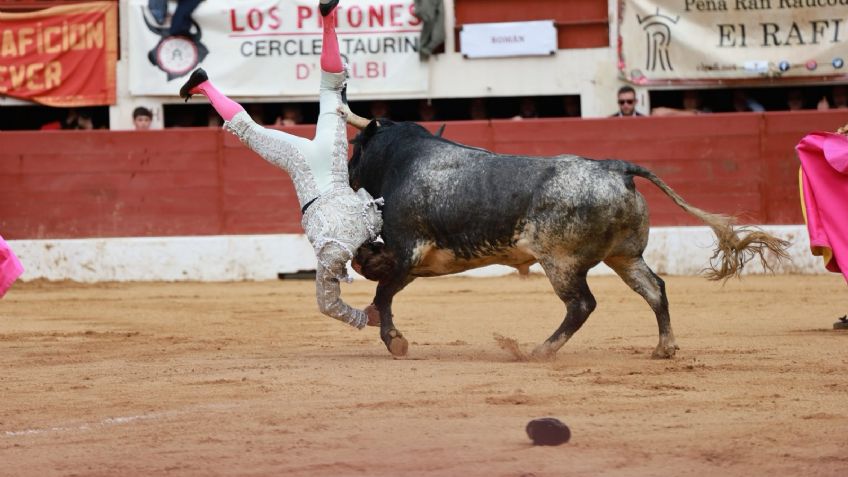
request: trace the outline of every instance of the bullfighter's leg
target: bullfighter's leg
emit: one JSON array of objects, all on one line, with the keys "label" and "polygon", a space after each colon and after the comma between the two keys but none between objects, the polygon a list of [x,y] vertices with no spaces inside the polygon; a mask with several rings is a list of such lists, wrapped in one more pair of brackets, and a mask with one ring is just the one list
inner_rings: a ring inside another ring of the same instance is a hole
[{"label": "bullfighter's leg", "polygon": [[567,312],[563,321],[559,327],[546,341],[535,348],[533,352],[533,356],[547,356],[555,354],[585,322],[596,306],[596,301],[589,288],[586,279],[587,273],[591,265],[577,261],[568,261],[548,259],[539,261],[559,298],[565,303]]},{"label": "bullfighter's leg", "polygon": [[391,308],[394,296],[415,279],[405,272],[393,274],[391,279],[379,282],[373,303],[380,313],[380,332],[381,338],[392,355],[396,357],[401,357],[406,355],[408,351],[408,342],[400,331],[396,329],[393,323],[393,316]]},{"label": "bullfighter's leg", "polygon": [[664,281],[651,270],[641,256],[636,258],[628,257],[613,257],[606,259],[605,263],[613,269],[631,289],[635,291],[646,300],[656,315],[659,331],[659,342],[652,355],[653,358],[672,358],[678,349],[670,323],[669,306]]},{"label": "bullfighter's leg", "polygon": [[347,182],[348,142],[345,118],[338,112],[343,104],[342,93],[346,86],[347,77],[340,54],[335,28],[337,10],[335,3],[331,4],[322,1],[320,5],[322,9],[329,8],[323,19],[323,42],[320,60],[321,72],[319,95],[319,113],[317,121],[314,142],[315,153],[309,159],[310,167],[315,175],[319,190],[328,190],[333,180]]},{"label": "bullfighter's leg", "polygon": [[346,272],[347,252],[337,245],[331,243],[322,248],[321,254],[318,258],[316,274],[316,294],[319,310],[326,315],[360,329],[366,326],[368,319],[364,311],[351,307],[341,299],[341,294],[339,278],[345,276]]},{"label": "bullfighter's leg", "polygon": [[245,110],[242,106],[219,91],[208,78],[207,73],[201,68],[197,68],[180,89],[180,95],[186,102],[193,94],[202,94],[207,97],[218,114],[226,121],[230,121],[238,113]]}]

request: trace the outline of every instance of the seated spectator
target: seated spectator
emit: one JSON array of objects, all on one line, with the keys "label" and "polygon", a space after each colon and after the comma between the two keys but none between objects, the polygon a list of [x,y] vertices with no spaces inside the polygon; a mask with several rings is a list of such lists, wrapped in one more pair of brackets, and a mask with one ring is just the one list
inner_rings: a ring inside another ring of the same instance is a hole
[{"label": "seated spectator", "polygon": [[381,100],[371,101],[369,108],[370,108],[370,118],[390,118],[390,108],[389,104],[385,101]]},{"label": "seated spectator", "polygon": [[581,117],[580,100],[580,96],[565,96],[563,101],[564,111],[566,117]]},{"label": "seated spectator", "polygon": [[617,93],[617,99],[619,111],[611,115],[611,117],[633,117],[644,116],[636,110],[637,101],[635,89],[629,85],[625,85],[620,88]]},{"label": "seated spectator", "polygon": [[749,96],[744,90],[738,89],[733,91],[732,103],[734,112],[761,112],[765,111],[764,106],[754,99]]},{"label": "seated spectator", "polygon": [[219,128],[223,127],[223,119],[217,113],[214,109],[210,107],[207,114],[207,126],[211,128]]},{"label": "seated spectator", "polygon": [[63,125],[61,121],[55,120],[56,121],[51,121],[43,124],[40,126],[40,130],[59,130],[63,128]]},{"label": "seated spectator", "polygon": [[521,100],[519,107],[519,114],[511,119],[518,120],[530,118],[538,118],[539,116],[536,102],[535,98],[530,97],[526,97]]},{"label": "seated spectator", "polygon": [[657,107],[652,110],[652,115],[659,116],[684,116],[702,114],[711,112],[710,108],[704,108],[701,103],[701,97],[699,92],[695,90],[688,90],[683,92],[683,108],[681,109],[665,107]]},{"label": "seated spectator", "polygon": [[805,109],[805,102],[803,92],[799,89],[795,88],[788,91],[787,95],[786,104],[788,111],[794,111],[801,110]]},{"label": "seated spectator", "polygon": [[140,107],[135,108],[132,113],[134,129],[137,130],[149,130],[151,126],[152,118],[152,112],[148,108],[139,106]]},{"label": "seated spectator", "polygon": [[301,110],[299,106],[295,104],[285,104],[282,109],[282,113],[276,117],[274,124],[276,126],[290,126],[303,123],[303,119]]},{"label": "seated spectator", "polygon": [[93,130],[94,126],[92,116],[90,112],[85,110],[79,110],[72,108],[68,110],[67,115],[62,124],[62,129],[71,130]]},{"label": "seated spectator", "polygon": [[246,110],[252,120],[258,124],[266,124],[264,116],[264,105],[260,103],[252,103],[247,105]]},{"label": "seated spectator", "polygon": [[431,100],[427,99],[423,99],[418,102],[418,120],[426,122],[427,121],[434,121],[438,120],[437,110],[435,106]]},{"label": "seated spectator", "polygon": [[487,103],[485,98],[475,98],[470,100],[469,107],[469,111],[468,115],[471,120],[485,120],[489,118],[488,113]]},{"label": "seated spectator", "polygon": [[848,88],[844,85],[835,85],[831,91],[831,98],[832,102],[829,102],[827,97],[822,97],[817,106],[817,109],[821,110],[836,109],[848,109]]}]

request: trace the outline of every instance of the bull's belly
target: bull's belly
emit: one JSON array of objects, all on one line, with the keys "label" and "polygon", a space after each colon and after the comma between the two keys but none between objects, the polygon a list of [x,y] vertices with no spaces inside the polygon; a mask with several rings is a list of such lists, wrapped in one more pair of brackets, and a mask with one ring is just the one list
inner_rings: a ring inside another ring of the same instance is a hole
[{"label": "bull's belly", "polygon": [[513,266],[522,274],[527,274],[530,266],[539,260],[528,250],[518,246],[505,249],[501,249],[491,253],[470,258],[458,258],[452,250],[438,248],[430,243],[417,246],[413,255],[413,265],[410,271],[411,275],[419,277],[430,277],[457,273],[472,269],[495,264]]}]

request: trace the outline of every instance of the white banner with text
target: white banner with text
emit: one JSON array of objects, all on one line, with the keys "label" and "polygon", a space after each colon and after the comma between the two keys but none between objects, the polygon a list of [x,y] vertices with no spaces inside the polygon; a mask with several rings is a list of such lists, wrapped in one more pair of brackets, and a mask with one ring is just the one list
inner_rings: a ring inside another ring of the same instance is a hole
[{"label": "white banner with text", "polygon": [[553,55],[557,49],[557,33],[553,20],[540,21],[468,24],[463,25],[460,35],[461,51],[465,57],[473,58]]},{"label": "white banner with text", "polygon": [[[196,67],[203,67],[215,83],[225,94],[235,96],[291,96],[318,95],[322,41],[322,20],[316,0],[243,0],[236,2],[217,0],[205,0],[191,13],[188,32],[170,26],[170,14],[160,23],[148,7],[148,0],[129,0],[130,92],[134,95],[176,95],[181,85]],[[419,93],[428,90],[427,64],[420,61],[418,52],[422,22],[413,15],[413,0],[351,0],[339,3],[337,29],[340,51],[350,70],[348,94]],[[173,15],[176,2],[169,2]]]},{"label": "white banner with text", "polygon": [[848,0],[619,0],[619,68],[625,79],[637,84],[666,84],[677,81],[719,82],[725,80],[763,78],[828,78],[848,76],[844,60],[848,55]]}]

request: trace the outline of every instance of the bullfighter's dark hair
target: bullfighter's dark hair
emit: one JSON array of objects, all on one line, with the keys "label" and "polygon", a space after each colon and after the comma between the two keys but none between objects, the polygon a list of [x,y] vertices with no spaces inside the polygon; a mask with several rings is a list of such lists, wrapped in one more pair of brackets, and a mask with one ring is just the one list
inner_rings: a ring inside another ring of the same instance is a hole
[{"label": "bullfighter's dark hair", "polygon": [[359,266],[359,272],[366,278],[373,281],[381,281],[389,278],[396,265],[395,254],[385,249],[385,244],[381,242],[371,242],[360,247],[353,258],[353,262]]}]

